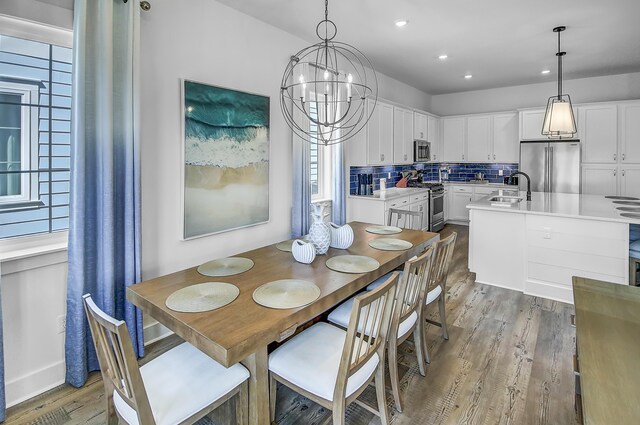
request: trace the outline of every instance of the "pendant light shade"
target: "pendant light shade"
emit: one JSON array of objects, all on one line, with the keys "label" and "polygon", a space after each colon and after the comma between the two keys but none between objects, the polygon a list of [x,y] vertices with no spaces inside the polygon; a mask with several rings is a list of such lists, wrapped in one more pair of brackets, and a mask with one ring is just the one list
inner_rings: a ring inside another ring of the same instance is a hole
[{"label": "pendant light shade", "polygon": [[558,94],[549,98],[547,104],[542,131],[543,135],[554,137],[573,137],[577,132],[576,123],[570,96],[562,93],[562,59],[566,52],[562,52],[560,46],[560,33],[566,29],[563,25],[552,30],[558,34],[558,51],[556,55],[558,58]]},{"label": "pendant light shade", "polygon": [[378,86],[376,73],[367,57],[356,48],[345,43],[334,41],[338,28],[328,17],[328,0],[325,0],[325,18],[316,26],[316,33],[321,41],[301,50],[291,57],[282,78],[280,96],[280,105],[286,122],[296,135],[310,143],[321,145],[329,145],[343,142],[351,138],[364,128],[373,113],[377,99]]}]

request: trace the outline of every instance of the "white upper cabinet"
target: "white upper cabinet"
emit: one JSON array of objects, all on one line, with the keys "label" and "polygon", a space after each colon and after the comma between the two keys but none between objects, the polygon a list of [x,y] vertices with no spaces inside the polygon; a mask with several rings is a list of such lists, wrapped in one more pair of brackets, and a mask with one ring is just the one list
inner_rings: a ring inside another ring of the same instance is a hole
[{"label": "white upper cabinet", "polygon": [[393,127],[394,131],[393,142],[393,164],[413,164],[413,132],[414,128],[413,121],[414,113],[410,110],[398,107],[394,107],[393,116]]},{"label": "white upper cabinet", "polygon": [[634,164],[640,164],[640,102],[621,104],[619,107],[620,129],[620,159],[623,164],[631,163]]},{"label": "white upper cabinet", "polygon": [[545,110],[541,109],[542,110],[528,110],[520,112],[520,140],[537,140],[544,139],[547,137],[542,135],[542,129],[544,120]]},{"label": "white upper cabinet", "polygon": [[584,194],[601,195],[605,196],[610,195],[617,195],[618,168],[614,165],[598,164],[596,165],[586,164],[582,166],[582,187],[581,192]]},{"label": "white upper cabinet", "polygon": [[414,112],[414,126],[413,139],[417,140],[428,141],[428,115],[417,112]]},{"label": "white upper cabinet", "polygon": [[582,163],[616,163],[618,160],[618,151],[617,147],[618,133],[617,105],[613,104],[602,104],[600,105],[593,105],[581,106],[579,109],[579,118],[582,149]]},{"label": "white upper cabinet", "polygon": [[437,117],[428,116],[428,136],[427,140],[431,143],[431,161],[442,161],[442,140],[440,136],[440,121]]},{"label": "white upper cabinet", "polygon": [[[375,106],[375,110],[367,124],[367,162],[371,165],[386,165],[393,164],[393,150],[394,120],[393,118],[394,106],[378,101]],[[374,102],[370,100],[367,102],[370,109],[374,106]]]},{"label": "white upper cabinet", "polygon": [[467,118],[467,157],[464,159],[473,162],[486,162],[492,160],[492,132],[491,127],[492,123],[491,116],[471,116]]},{"label": "white upper cabinet", "polygon": [[465,136],[466,118],[462,117],[455,117],[453,118],[443,118],[442,123],[443,157],[443,161],[454,162],[466,161],[465,154]]},{"label": "white upper cabinet", "polygon": [[518,113],[510,113],[493,115],[493,154],[490,160],[501,163],[515,163],[519,162],[519,148],[520,146],[518,138]]}]

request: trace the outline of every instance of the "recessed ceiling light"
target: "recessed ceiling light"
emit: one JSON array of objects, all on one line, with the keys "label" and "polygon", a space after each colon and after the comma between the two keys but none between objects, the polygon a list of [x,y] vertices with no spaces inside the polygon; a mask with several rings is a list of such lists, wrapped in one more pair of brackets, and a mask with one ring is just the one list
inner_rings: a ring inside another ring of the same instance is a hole
[{"label": "recessed ceiling light", "polygon": [[406,20],[397,20],[395,23],[396,26],[399,27],[403,27],[407,25],[408,23],[408,21]]},{"label": "recessed ceiling light", "polygon": [[463,77],[466,79],[471,79],[473,77],[472,74],[467,74]]},{"label": "recessed ceiling light", "polygon": [[439,54],[438,59],[443,60],[447,59],[448,57],[448,55],[444,54],[441,55],[440,56]]},{"label": "recessed ceiling light", "polygon": [[542,69],[541,74],[549,74],[551,71],[547,69],[543,70]]}]

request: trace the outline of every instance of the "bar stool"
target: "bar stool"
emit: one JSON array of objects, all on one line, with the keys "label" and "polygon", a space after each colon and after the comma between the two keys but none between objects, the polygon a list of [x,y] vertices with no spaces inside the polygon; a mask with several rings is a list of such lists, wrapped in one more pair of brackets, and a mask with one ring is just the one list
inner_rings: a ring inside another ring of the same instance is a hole
[{"label": "bar stool", "polygon": [[629,282],[630,285],[638,286],[640,285],[640,281],[638,281],[638,270],[640,267],[640,240],[636,240],[630,244],[630,252],[629,263],[630,267]]}]

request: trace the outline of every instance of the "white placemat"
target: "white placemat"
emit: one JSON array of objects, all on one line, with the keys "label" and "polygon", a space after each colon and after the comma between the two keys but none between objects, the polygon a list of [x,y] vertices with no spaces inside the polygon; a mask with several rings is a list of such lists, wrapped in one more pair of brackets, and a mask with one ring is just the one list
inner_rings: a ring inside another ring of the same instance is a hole
[{"label": "white placemat", "polygon": [[292,250],[292,246],[293,240],[288,240],[276,244],[276,248],[281,251],[287,252],[291,252]]},{"label": "white placemat", "polygon": [[270,282],[262,285],[253,292],[253,298],[256,303],[269,308],[278,309],[288,309],[301,307],[317,300],[320,295],[321,291],[318,286],[311,282],[297,279],[284,279]]},{"label": "white placemat", "polygon": [[375,226],[370,226],[365,229],[369,233],[385,235],[401,233],[402,229],[398,227],[392,226],[386,226],[379,225]]},{"label": "white placemat", "polygon": [[373,258],[367,256],[351,255],[339,255],[341,256],[336,256],[329,259],[325,263],[328,268],[335,271],[347,273],[365,273],[373,271],[380,267],[380,263]]},{"label": "white placemat", "polygon": [[249,270],[254,266],[254,262],[250,259],[239,257],[229,257],[227,258],[219,259],[210,261],[199,266],[197,270],[199,273],[206,276],[215,277],[229,276],[245,272]]},{"label": "white placemat", "polygon": [[400,251],[409,249],[414,246],[412,243],[404,240],[392,238],[377,238],[369,241],[369,246],[376,249],[390,251]]},{"label": "white placemat", "polygon": [[224,306],[235,300],[239,294],[239,290],[236,286],[229,283],[219,282],[207,282],[189,286],[176,291],[169,296],[165,302],[166,306],[172,310],[182,312],[203,312],[213,310]]}]

